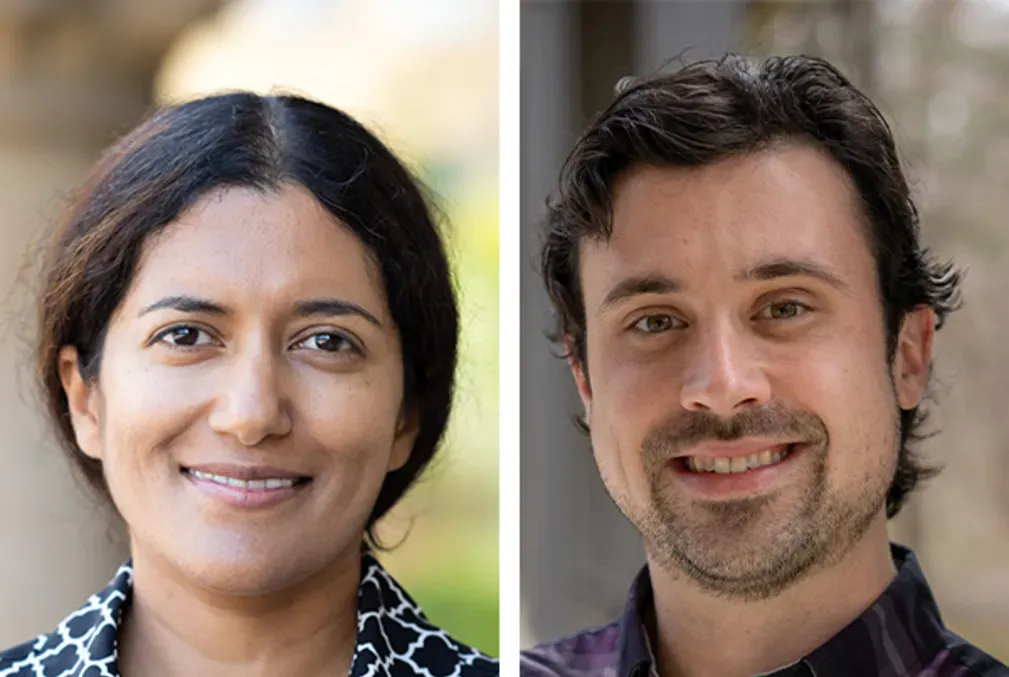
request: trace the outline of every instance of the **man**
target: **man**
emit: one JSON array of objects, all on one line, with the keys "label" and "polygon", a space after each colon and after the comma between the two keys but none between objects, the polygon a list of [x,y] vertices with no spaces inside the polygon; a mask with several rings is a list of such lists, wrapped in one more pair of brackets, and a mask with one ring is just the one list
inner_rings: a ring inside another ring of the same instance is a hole
[{"label": "man", "polygon": [[730,56],[628,84],[583,135],[566,163],[558,193],[550,202],[542,264],[602,479],[615,504],[641,533],[648,564],[635,581],[621,620],[523,653],[523,675],[647,677],[778,675],[819,677],[1009,675],[1008,668],[946,629],[913,553],[888,541],[886,526],[919,481],[935,473],[912,453],[928,378],[934,332],[957,306],[960,272],[933,259],[918,241],[918,220],[887,124],[873,104],[827,62],[800,56],[755,61]]}]

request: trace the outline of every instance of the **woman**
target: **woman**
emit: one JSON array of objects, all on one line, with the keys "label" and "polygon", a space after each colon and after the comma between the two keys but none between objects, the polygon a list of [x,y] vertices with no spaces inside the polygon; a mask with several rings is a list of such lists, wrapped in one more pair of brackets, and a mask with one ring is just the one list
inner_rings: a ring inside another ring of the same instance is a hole
[{"label": "woman", "polygon": [[198,100],[158,112],[108,152],[75,198],[69,214],[51,240],[38,306],[40,327],[36,366],[49,414],[73,463],[97,490],[109,496],[128,529],[131,557],[106,588],[64,621],[56,632],[0,653],[0,677],[28,675],[493,675],[498,665],[432,625],[371,554],[374,524],[399,500],[434,455],[448,420],[456,362],[458,320],[449,267],[430,211],[411,175],[373,135],[341,112],[298,97],[235,93]]}]

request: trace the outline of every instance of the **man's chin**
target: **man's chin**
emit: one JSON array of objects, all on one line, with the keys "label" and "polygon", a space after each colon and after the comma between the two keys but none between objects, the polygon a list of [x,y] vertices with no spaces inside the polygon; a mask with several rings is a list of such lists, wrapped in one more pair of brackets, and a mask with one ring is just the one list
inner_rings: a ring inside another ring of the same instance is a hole
[{"label": "man's chin", "polygon": [[749,547],[745,544],[736,544],[736,547],[719,544],[707,549],[702,546],[671,551],[666,554],[666,566],[675,568],[703,590],[713,595],[747,601],[757,601],[776,596],[815,569],[823,554],[822,548],[802,547],[783,552],[764,547]]},{"label": "man's chin", "polygon": [[675,570],[685,575],[706,591],[714,594],[750,600],[763,599],[777,594],[804,576],[826,557],[829,544],[812,524],[804,524],[799,511],[777,512],[772,505],[763,505],[768,499],[744,499],[711,506],[692,506],[695,515],[690,524],[682,523],[662,534],[651,533],[646,540],[650,560],[668,570]]}]

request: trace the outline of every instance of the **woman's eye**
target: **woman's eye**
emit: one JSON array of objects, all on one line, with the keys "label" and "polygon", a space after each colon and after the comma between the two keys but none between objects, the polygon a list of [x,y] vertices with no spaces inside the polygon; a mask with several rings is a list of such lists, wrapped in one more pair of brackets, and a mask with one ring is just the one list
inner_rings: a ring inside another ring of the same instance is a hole
[{"label": "woman's eye", "polygon": [[784,320],[793,319],[799,316],[809,309],[802,304],[792,301],[785,301],[771,304],[766,307],[760,314],[767,319],[780,320]]},{"label": "woman's eye", "polygon": [[645,333],[659,333],[667,331],[673,328],[673,319],[670,315],[664,314],[649,315],[642,318],[634,324],[634,328],[638,331]]},{"label": "woman's eye", "polygon": [[204,345],[209,345],[214,343],[213,337],[207,332],[198,328],[189,326],[178,326],[166,330],[162,332],[156,337],[155,342],[164,342],[174,346],[185,347],[194,347]]},{"label": "woman's eye", "polygon": [[357,351],[357,348],[347,338],[340,334],[333,332],[320,332],[310,336],[298,343],[298,346],[314,350],[329,352]]}]

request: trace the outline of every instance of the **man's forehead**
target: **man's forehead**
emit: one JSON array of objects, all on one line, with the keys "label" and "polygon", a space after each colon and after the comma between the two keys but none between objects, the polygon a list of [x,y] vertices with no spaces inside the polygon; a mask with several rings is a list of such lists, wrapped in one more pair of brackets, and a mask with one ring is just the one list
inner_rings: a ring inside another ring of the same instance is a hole
[{"label": "man's forehead", "polygon": [[631,219],[639,221],[648,214],[710,222],[759,219],[764,215],[776,217],[812,211],[811,217],[843,211],[857,215],[859,205],[852,181],[841,165],[823,151],[806,145],[789,145],[731,157],[696,168],[636,166],[618,176],[612,187],[614,234],[619,236],[621,222]]},{"label": "man's forehead", "polygon": [[716,232],[702,229],[685,230],[672,226],[667,229],[621,236],[616,235],[608,240],[583,240],[580,246],[581,266],[589,265],[592,271],[603,275],[608,271],[622,275],[646,275],[658,271],[681,270],[684,276],[718,272],[736,282],[746,282],[764,277],[758,270],[782,262],[797,262],[801,267],[844,270],[849,267],[853,247],[866,248],[864,241],[856,232],[852,237],[836,238],[834,249],[845,250],[836,252],[821,239],[808,231],[797,232],[788,237],[767,234],[744,228]]},{"label": "man's forehead", "polygon": [[778,260],[811,261],[836,270],[861,269],[869,252],[857,197],[842,167],[816,149],[799,146],[734,158],[699,169],[640,167],[622,176],[614,189],[612,234],[607,239],[586,238],[579,244],[582,267],[589,266],[593,274],[645,275],[675,267],[691,277],[718,270],[739,280],[751,269]]}]

